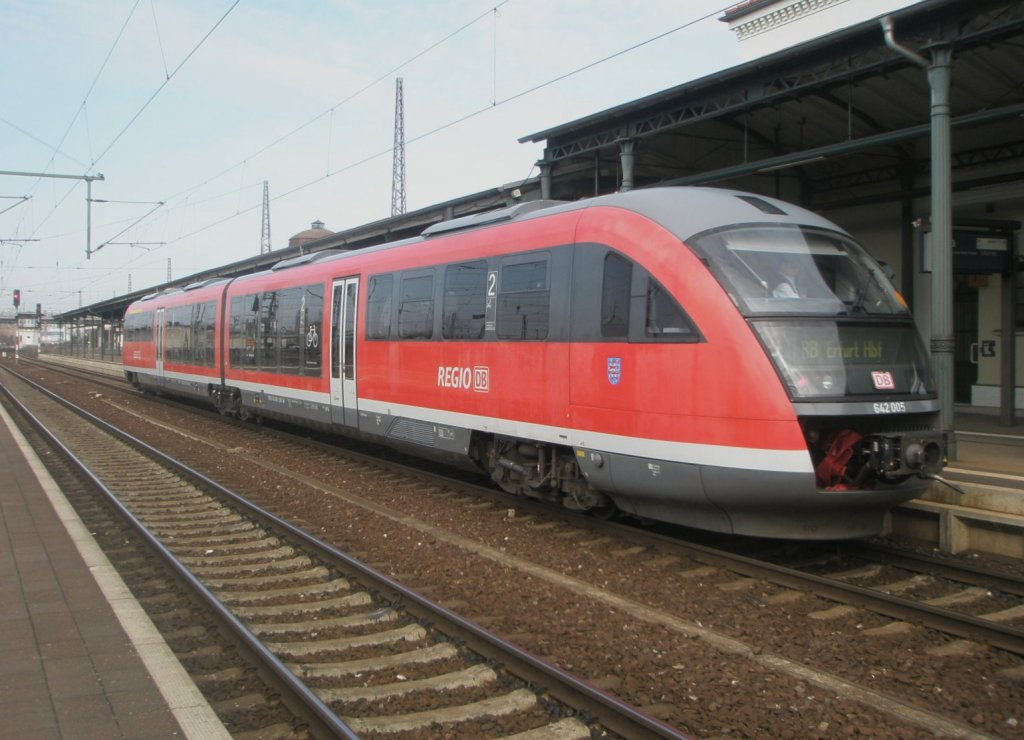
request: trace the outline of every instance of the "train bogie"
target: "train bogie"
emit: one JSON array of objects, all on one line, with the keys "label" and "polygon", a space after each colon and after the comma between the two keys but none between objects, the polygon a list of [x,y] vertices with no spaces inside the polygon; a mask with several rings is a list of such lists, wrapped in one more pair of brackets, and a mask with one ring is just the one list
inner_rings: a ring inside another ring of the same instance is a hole
[{"label": "train bogie", "polygon": [[125,369],[132,381],[146,389],[207,398],[226,414],[271,417],[374,439],[429,457],[481,468],[505,491],[602,514],[614,509],[643,517],[728,532],[798,538],[854,537],[879,531],[885,510],[917,493],[943,464],[944,441],[926,358],[908,311],[874,262],[841,230],[814,214],[778,201],[727,191],[665,187],[568,204],[532,204],[437,225],[416,239],[353,252],[307,255],[267,272],[153,297],[132,305],[125,321]]}]

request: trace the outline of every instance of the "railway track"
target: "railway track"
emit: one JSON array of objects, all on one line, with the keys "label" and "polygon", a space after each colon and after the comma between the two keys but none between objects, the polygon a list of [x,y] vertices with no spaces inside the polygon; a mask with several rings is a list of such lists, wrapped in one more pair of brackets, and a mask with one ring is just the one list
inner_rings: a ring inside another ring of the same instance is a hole
[{"label": "railway track", "polygon": [[[389,462],[374,461],[275,430],[251,425],[233,425],[230,442],[211,428],[192,427],[159,412],[165,405],[141,405],[104,395],[103,404],[229,455],[248,468],[286,477],[322,492],[325,501],[344,500],[423,531],[424,536],[450,540],[459,546],[486,554],[487,549],[432,526],[413,522],[410,515],[359,498],[337,483],[362,471],[369,479],[387,479],[386,487],[409,493],[386,497],[391,505],[420,503],[418,511],[450,511],[458,518],[460,508],[507,511],[508,527],[548,531],[584,549],[607,547],[629,561],[627,565],[665,573],[667,589],[679,589],[699,579],[714,587],[708,601],[729,608],[727,600],[751,602],[751,594],[769,594],[771,598],[759,598],[761,608],[782,609],[813,624],[820,619],[830,626],[853,613],[883,615],[856,618],[866,624],[862,634],[880,642],[905,630],[935,629],[960,639],[924,638],[947,652],[935,655],[976,655],[983,666],[986,644],[1020,656],[1022,643],[1016,621],[1001,624],[985,618],[985,614],[1009,610],[1010,619],[1017,604],[1012,578],[998,583],[992,573],[967,574],[953,563],[940,578],[934,564],[917,562],[914,573],[904,576],[899,572],[909,568],[908,553],[896,564],[893,553],[853,552],[847,544],[824,556],[789,557],[777,563],[768,562],[765,556],[749,557],[616,524],[576,517],[463,482],[452,482]],[[700,625],[696,603],[677,613],[666,604],[658,609],[625,602],[612,590],[605,599],[605,592],[553,573],[545,575],[527,562],[509,565],[604,602],[639,621],[665,626],[756,663],[806,681],[807,670],[772,655],[772,651]],[[915,716],[915,724],[940,734],[962,734],[965,729],[903,705],[894,716]],[[840,690],[872,705],[891,706],[892,698],[861,691],[855,685],[839,684]],[[313,528],[320,524],[320,515],[297,514]],[[833,689],[837,686],[825,676],[818,686]],[[505,553],[492,552],[489,556],[508,564]],[[949,596],[946,605],[923,602]]]},{"label": "railway track", "polygon": [[[1024,630],[1015,625],[1024,619],[1024,578],[927,557],[917,553],[864,545],[842,545],[843,551],[857,555],[866,565],[858,568],[828,568],[827,564],[837,559],[828,557],[795,566],[754,557],[745,557],[730,550],[659,538],[659,543],[686,557],[749,577],[762,578],[786,587],[809,591],[847,606],[864,608],[907,623],[920,625],[1024,655]],[[576,521],[620,539],[629,538],[646,547],[654,542],[641,533],[576,517]],[[510,505],[521,505],[521,501],[473,484],[446,482],[478,495],[493,496]],[[903,578],[886,575],[881,566],[915,572]],[[971,607],[998,602],[1001,607],[971,613]],[[399,466],[404,474],[424,478],[423,470]],[[913,592],[928,586],[929,597],[918,599],[912,597]],[[947,584],[944,592],[934,595],[938,579]],[[279,440],[288,440],[291,434],[274,432]],[[337,449],[329,446],[323,451],[333,455]],[[438,477],[429,475],[428,482],[439,483]],[[310,442],[304,438],[301,445],[308,450]]]},{"label": "railway track", "polygon": [[[1024,577],[926,556],[916,552],[859,543],[842,543],[839,551],[864,562],[859,568],[841,564],[844,558],[828,555],[794,563],[763,557],[747,557],[731,547],[709,547],[671,537],[660,537],[614,523],[602,523],[586,517],[566,516],[566,520],[616,539],[633,541],[638,545],[663,547],[686,558],[752,578],[760,578],[785,587],[814,593],[844,606],[863,608],[909,624],[915,624],[1024,655],[1024,613]],[[353,451],[345,451],[360,462],[385,465],[426,483],[450,486],[476,496],[490,497],[510,506],[533,505],[481,485],[456,481],[393,461],[383,462]],[[303,437],[296,447],[296,454],[307,453],[312,446],[326,456],[340,454],[334,445],[315,445]],[[121,392],[130,387],[91,371],[88,375]],[[295,436],[278,430],[267,430],[281,443],[295,442]],[[918,599],[912,594],[926,590],[928,595]],[[253,455],[253,464],[259,464],[258,456]]]},{"label": "railway track", "polygon": [[[725,568],[748,577],[760,578],[786,587],[810,591],[842,606],[816,613],[814,618],[829,619],[843,615],[853,608],[860,608],[898,620],[902,626],[884,628],[892,633],[913,624],[1024,656],[1024,607],[1024,578],[999,571],[959,564],[909,551],[862,543],[840,543],[834,552],[796,562],[775,562],[764,557],[756,558],[719,550],[699,548],[692,554],[697,560]],[[859,559],[862,563],[851,567],[849,559]]]},{"label": "railway track", "polygon": [[29,394],[24,382],[7,377],[5,386],[20,386],[13,394],[28,398],[20,410],[41,429],[53,429],[65,452],[114,499],[118,508],[290,692],[291,701],[322,733],[348,737],[445,732],[464,737],[497,736],[528,732],[535,738],[619,735],[630,737],[682,737],[677,731],[600,690],[502,640],[257,507],[188,468],[78,408],[67,405],[40,388]]}]

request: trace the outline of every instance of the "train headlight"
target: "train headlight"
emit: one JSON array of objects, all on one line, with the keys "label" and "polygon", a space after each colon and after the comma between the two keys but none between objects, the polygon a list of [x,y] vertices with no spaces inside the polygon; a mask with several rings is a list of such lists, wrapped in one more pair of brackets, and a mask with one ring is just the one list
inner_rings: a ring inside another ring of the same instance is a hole
[{"label": "train headlight", "polygon": [[831,391],[834,386],[834,380],[831,374],[825,374],[821,379],[821,386],[823,390],[827,391]]}]

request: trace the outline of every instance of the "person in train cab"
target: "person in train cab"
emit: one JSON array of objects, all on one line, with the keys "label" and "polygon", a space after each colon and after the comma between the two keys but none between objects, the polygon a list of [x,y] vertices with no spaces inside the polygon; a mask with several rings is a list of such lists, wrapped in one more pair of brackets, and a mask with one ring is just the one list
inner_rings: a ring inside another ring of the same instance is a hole
[{"label": "person in train cab", "polygon": [[773,297],[780,298],[793,298],[800,297],[801,293],[798,286],[798,279],[800,275],[800,269],[796,262],[789,256],[784,256],[779,266],[779,272],[781,279],[775,286],[772,293]]}]

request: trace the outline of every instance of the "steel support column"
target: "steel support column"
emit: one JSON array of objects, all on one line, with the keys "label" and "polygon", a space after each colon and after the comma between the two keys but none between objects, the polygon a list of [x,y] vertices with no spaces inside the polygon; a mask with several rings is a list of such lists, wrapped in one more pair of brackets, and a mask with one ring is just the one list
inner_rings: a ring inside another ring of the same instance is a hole
[{"label": "steel support column", "polygon": [[953,461],[957,456],[957,444],[954,426],[954,360],[952,226],[952,175],[950,91],[952,48],[947,42],[932,47],[930,61],[896,41],[892,19],[887,15],[880,19],[886,45],[926,71],[930,90],[931,190],[932,278],[930,309],[931,317],[931,357],[940,400],[942,428],[948,433],[948,457]]},{"label": "steel support column", "polygon": [[949,432],[949,457],[956,460],[957,448],[954,427],[954,362],[953,299],[952,183],[950,107],[951,47],[944,45],[933,49],[927,71],[931,94],[931,207],[933,286],[931,300],[931,352],[942,411],[942,427]]},{"label": "steel support column", "polygon": [[626,192],[632,190],[634,186],[634,167],[635,157],[634,153],[635,139],[624,139],[619,142],[620,152],[620,161],[622,173],[622,178],[620,188],[620,192]]},{"label": "steel support column", "polygon": [[552,196],[552,182],[553,164],[542,160],[537,162],[540,172],[540,180],[541,194],[540,196],[542,200],[549,200]]}]

